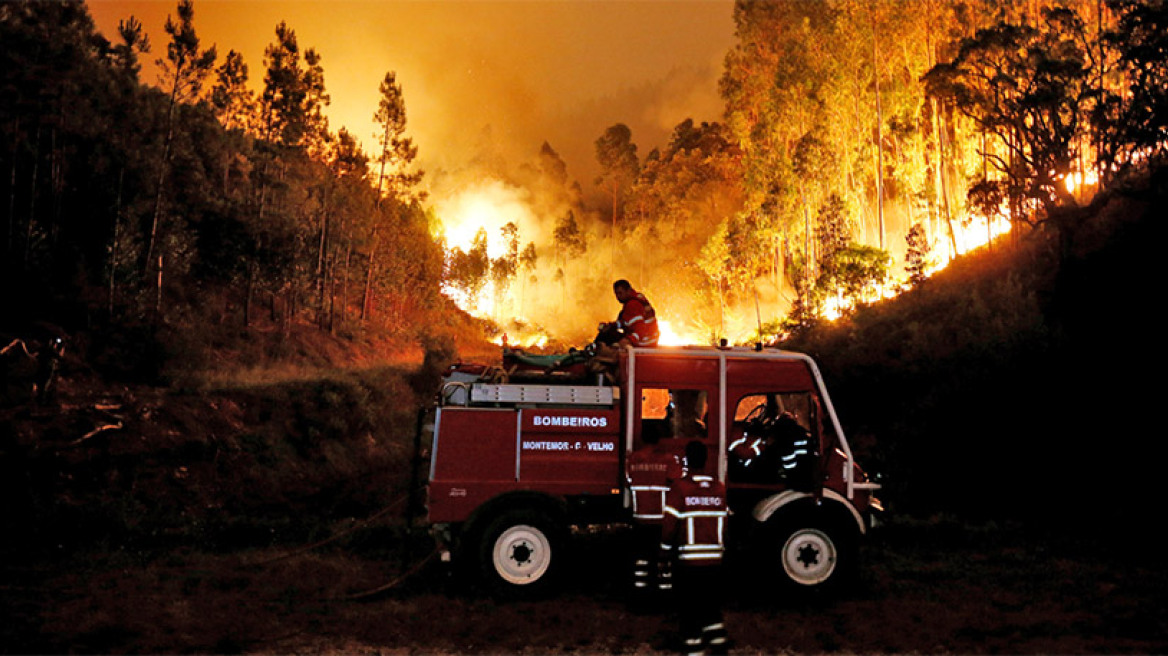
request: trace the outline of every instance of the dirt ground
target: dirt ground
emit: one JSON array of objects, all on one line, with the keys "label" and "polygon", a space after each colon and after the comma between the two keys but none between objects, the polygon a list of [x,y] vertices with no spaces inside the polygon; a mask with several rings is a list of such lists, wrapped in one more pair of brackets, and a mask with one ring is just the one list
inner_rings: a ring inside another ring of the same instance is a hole
[{"label": "dirt ground", "polygon": [[[676,626],[669,609],[636,610],[626,601],[627,531],[615,530],[576,535],[562,592],[543,601],[501,602],[476,592],[450,573],[423,528],[406,528],[402,506],[386,505],[401,488],[413,411],[370,413],[368,408],[393,408],[386,398],[409,398],[408,375],[394,369],[353,381],[297,382],[203,394],[120,393],[115,400],[118,429],[77,440],[111,419],[103,395],[68,397],[70,411],[8,413],[0,478],[8,505],[0,542],[0,654],[647,654],[670,653]],[[768,588],[739,560],[726,565],[725,618],[737,654],[1168,654],[1168,573],[1156,541],[1121,524],[1107,529],[1071,525],[1058,535],[1017,524],[970,522],[951,516],[911,518],[892,510],[865,548],[856,584],[831,596],[791,595]]]},{"label": "dirt ground", "polygon": [[[5,617],[0,650],[4,653],[507,654],[581,653],[649,654],[670,652],[675,625],[668,611],[633,610],[623,597],[623,533],[577,536],[574,567],[562,593],[548,600],[503,603],[465,589],[436,558],[424,534],[404,534],[399,526],[336,527],[341,538],[313,548],[210,553],[187,549],[86,551],[69,554],[44,554],[27,564],[5,561],[0,606]],[[1116,545],[1040,537],[1018,527],[972,526],[944,518],[927,521],[894,520],[868,545],[859,582],[831,598],[783,596],[753,585],[751,573],[728,565],[725,615],[736,653],[745,654],[1148,654],[1168,652],[1168,573],[1150,549],[1135,558]]]}]

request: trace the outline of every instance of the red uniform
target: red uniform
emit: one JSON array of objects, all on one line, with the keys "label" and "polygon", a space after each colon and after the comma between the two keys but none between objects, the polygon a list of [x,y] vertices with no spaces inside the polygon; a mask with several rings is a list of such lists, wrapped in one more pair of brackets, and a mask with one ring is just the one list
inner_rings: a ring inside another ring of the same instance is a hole
[{"label": "red uniform", "polygon": [[679,457],[659,444],[648,444],[630,454],[628,465],[629,488],[632,494],[632,514],[634,521],[634,550],[633,583],[635,592],[647,592],[654,587],[663,590],[672,589],[671,574],[666,566],[658,558],[665,497],[671,482],[683,476],[683,468]]},{"label": "red uniform", "polygon": [[683,565],[720,565],[724,548],[723,539],[727,513],[725,485],[708,476],[696,474],[687,476],[675,482],[667,493],[662,532],[662,550],[671,553],[676,549],[676,560]]},{"label": "red uniform", "polygon": [[659,338],[659,331],[655,316],[655,311],[647,299],[642,293],[630,289],[631,297],[624,303],[616,323],[633,346],[638,347],[656,346]]},{"label": "red uniform", "polygon": [[671,481],[681,478],[683,470],[679,457],[662,446],[657,444],[644,446],[630,454],[628,467],[629,475],[629,486],[632,493],[632,511],[634,520],[660,523],[663,518],[665,497]]},{"label": "red uniform", "polygon": [[723,535],[728,515],[725,486],[708,475],[691,474],[673,484],[667,494],[663,527],[662,550],[668,554],[676,554],[679,615],[685,652],[690,653],[727,653],[728,639],[720,608],[720,569],[724,548]]}]

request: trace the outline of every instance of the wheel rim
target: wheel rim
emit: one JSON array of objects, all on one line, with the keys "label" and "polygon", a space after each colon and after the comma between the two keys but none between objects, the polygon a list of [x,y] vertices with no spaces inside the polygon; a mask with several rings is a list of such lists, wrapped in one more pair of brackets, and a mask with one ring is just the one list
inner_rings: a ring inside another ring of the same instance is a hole
[{"label": "wheel rim", "polygon": [[537,582],[547,571],[551,562],[551,545],[545,534],[537,528],[527,525],[515,525],[504,530],[496,540],[493,551],[493,564],[500,577],[509,583],[523,585]]},{"label": "wheel rim", "polygon": [[791,534],[784,545],[782,552],[782,561],[784,569],[791,580],[802,585],[814,585],[826,581],[835,570],[838,556],[833,540],[825,533],[817,529],[800,529]]}]

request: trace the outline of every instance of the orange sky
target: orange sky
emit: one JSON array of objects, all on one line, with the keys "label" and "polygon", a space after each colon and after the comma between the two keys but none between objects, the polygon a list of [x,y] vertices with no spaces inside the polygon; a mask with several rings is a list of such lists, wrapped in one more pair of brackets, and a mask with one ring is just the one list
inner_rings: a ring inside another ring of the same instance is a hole
[{"label": "orange sky", "polygon": [[[716,90],[722,59],[733,42],[732,0],[532,0],[501,2],[440,0],[275,2],[264,0],[195,0],[195,27],[205,45],[216,44],[221,58],[231,48],[243,53],[254,85],[263,83],[263,48],[274,39],[275,24],[284,19],[296,32],[302,48],[313,47],[322,55],[327,88],[333,100],[328,112],[333,130],[343,125],[371,148],[379,83],[387,70],[396,71],[405,96],[410,134],[419,145],[423,167],[459,169],[488,126],[498,146],[515,159],[532,156],[546,138],[568,161],[571,173],[587,187],[594,175],[593,144],[607,126],[619,121],[630,125],[641,156],[662,143],[674,125],[684,119],[720,120],[722,106]],[[101,31],[112,39],[119,21],[133,14],[149,30],[152,47],[142,81],[155,82],[154,59],[165,54],[164,20],[176,10],[174,1],[89,0],[90,9]]]}]

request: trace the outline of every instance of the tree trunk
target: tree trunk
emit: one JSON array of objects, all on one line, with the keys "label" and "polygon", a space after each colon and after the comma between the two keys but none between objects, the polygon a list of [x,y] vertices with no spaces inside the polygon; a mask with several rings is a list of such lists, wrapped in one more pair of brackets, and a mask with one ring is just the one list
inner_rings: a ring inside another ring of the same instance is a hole
[{"label": "tree trunk", "polygon": [[610,248],[610,270],[612,277],[616,277],[615,264],[615,255],[617,235],[617,203],[618,187],[614,182],[613,189],[612,216],[612,224]]},{"label": "tree trunk", "polygon": [[5,252],[8,257],[7,261],[11,263],[15,254],[16,222],[15,214],[17,175],[17,158],[19,147],[20,120],[17,116],[13,121],[13,137],[11,149],[10,169],[9,173],[10,187],[7,206],[7,238]]},{"label": "tree trunk", "polygon": [[251,315],[251,309],[253,301],[256,278],[256,265],[254,259],[248,266],[248,274],[245,286],[245,296],[243,310],[244,327],[250,327],[251,323],[250,319]]},{"label": "tree trunk", "polygon": [[108,314],[108,319],[112,321],[114,317],[116,297],[116,269],[120,232],[123,189],[125,168],[124,164],[119,171],[112,239],[109,251]]},{"label": "tree trunk", "polygon": [[[352,269],[351,265],[352,245],[351,237],[346,243],[344,262],[344,272],[341,281],[341,300],[339,316],[340,321],[343,322],[347,320],[347,315],[349,291],[349,285]],[[330,324],[330,331],[333,329]]]},{"label": "tree trunk", "polygon": [[172,88],[166,118],[166,128],[163,153],[161,161],[159,162],[153,206],[150,232],[148,238],[143,274],[147,274],[156,244],[160,220],[163,186],[171,152],[173,137],[173,115],[177,100],[177,92],[178,88],[177,81]]},{"label": "tree trunk", "polygon": [[57,145],[58,131],[57,126],[63,122],[63,116],[59,115],[56,125],[50,129],[50,159],[49,178],[51,194],[50,198],[49,225],[47,230],[50,248],[50,252],[55,253],[59,234],[60,218],[61,209],[63,204],[61,198],[63,191],[61,157]]},{"label": "tree trunk", "polygon": [[326,308],[326,290],[328,286],[329,267],[326,263],[326,253],[328,248],[327,237],[330,221],[330,215],[326,206],[323,211],[320,228],[320,235],[318,247],[317,270],[318,311],[317,320],[318,325],[322,330],[325,326]]},{"label": "tree trunk", "polygon": [[362,321],[367,321],[371,312],[371,294],[375,265],[375,255],[377,247],[377,238],[378,228],[375,224],[371,234],[370,249],[367,264],[366,277],[362,301],[362,308],[360,317]]},{"label": "tree trunk", "polygon": [[155,295],[154,314],[155,322],[161,322],[162,318],[162,290],[164,270],[164,266],[163,254],[160,253],[157,258],[158,262],[157,269]]},{"label": "tree trunk", "polygon": [[32,171],[29,186],[30,193],[28,204],[28,213],[22,262],[24,271],[28,271],[31,255],[31,245],[35,222],[37,190],[37,183],[39,171],[39,150],[42,127],[38,125],[34,142]]},{"label": "tree trunk", "polygon": [[879,246],[882,250],[886,248],[884,209],[883,162],[882,111],[879,80],[880,76],[879,72],[876,27],[873,21],[873,70],[877,119],[876,128],[876,182]]},{"label": "tree trunk", "polygon": [[937,162],[936,171],[937,182],[941,195],[942,216],[947,226],[950,239],[953,256],[956,257],[958,247],[950,209],[947,179],[945,168],[945,131],[937,100],[932,100],[934,123],[934,132]]}]

